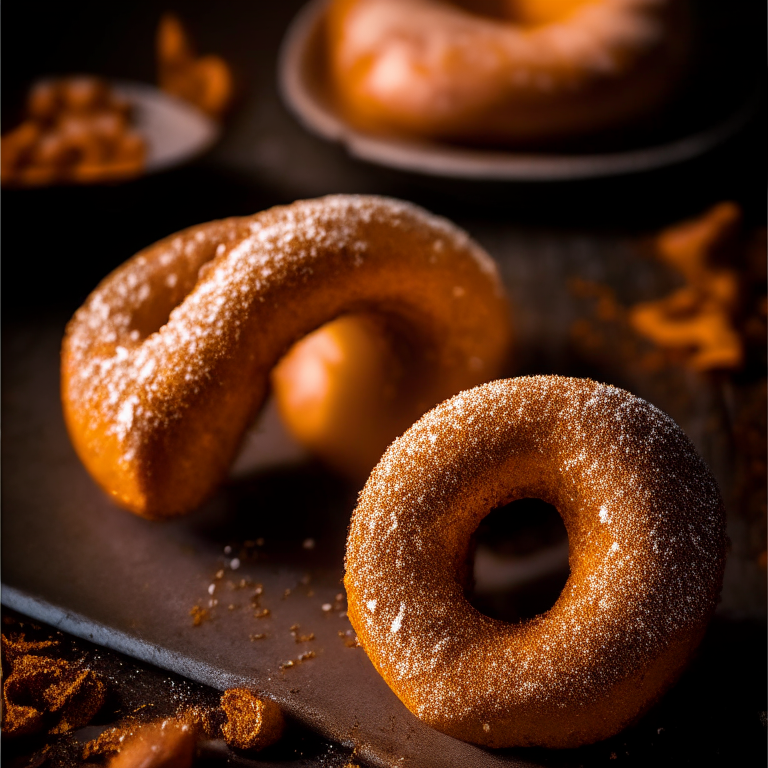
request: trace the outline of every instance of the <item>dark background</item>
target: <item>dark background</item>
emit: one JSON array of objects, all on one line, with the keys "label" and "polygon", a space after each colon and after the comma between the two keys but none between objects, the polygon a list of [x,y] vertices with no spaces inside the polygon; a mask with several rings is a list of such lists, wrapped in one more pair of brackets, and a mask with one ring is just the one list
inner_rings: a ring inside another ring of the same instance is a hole
[{"label": "dark background", "polygon": [[[462,223],[477,219],[532,226],[638,233],[693,215],[722,198],[739,201],[752,223],[765,219],[766,118],[763,98],[745,129],[724,146],[700,159],[653,173],[585,182],[523,184],[454,182],[394,172],[350,159],[343,150],[305,133],[281,103],[276,86],[276,57],[284,31],[301,4],[300,0],[269,1],[166,4],[154,2],[5,3],[2,18],[2,130],[18,122],[26,88],[38,78],[52,74],[95,73],[110,77],[155,83],[154,35],[161,12],[174,9],[186,23],[200,53],[222,54],[234,67],[238,94],[221,143],[208,157],[192,165],[118,186],[3,191],[3,305],[6,317],[50,306],[73,312],[102,276],[140,248],[182,227],[219,217],[251,213],[272,205],[333,192],[376,192],[412,200]],[[764,89],[765,5],[746,1],[733,3],[696,2],[703,38],[696,77],[667,117],[674,122],[667,134],[672,138],[716,124]]]},{"label": "dark background", "polygon": [[[529,325],[521,330],[520,364],[516,372],[552,372],[591,375],[629,386],[633,377],[607,360],[574,368],[558,330],[566,321],[553,321],[524,294],[546,297],[552,280],[551,297],[564,297],[563,276],[582,273],[600,277],[631,296],[642,277],[621,243],[641,241],[660,227],[697,214],[725,198],[740,203],[749,228],[764,224],[766,215],[765,6],[757,1],[698,3],[705,41],[696,78],[681,105],[659,118],[672,135],[684,135],[685,128],[706,129],[758,94],[752,117],[737,136],[704,157],[663,170],[633,176],[564,183],[486,183],[437,180],[376,167],[348,157],[345,150],[308,134],[281,103],[276,86],[276,57],[283,34],[301,4],[300,0],[231,2],[193,2],[173,6],[151,2],[5,3],[2,18],[2,130],[8,130],[19,120],[25,92],[36,79],[54,74],[87,73],[155,83],[154,35],[162,11],[174,10],[183,18],[200,53],[217,53],[232,63],[237,83],[237,100],[225,125],[222,142],[210,153],[192,164],[119,185],[2,191],[2,252],[3,382],[13,373],[15,361],[7,340],[20,338],[25,325],[41,319],[60,328],[102,277],[141,248],[185,226],[225,216],[247,214],[299,198],[339,192],[387,194],[414,201],[457,222],[479,237],[496,258],[507,257],[506,275],[519,278],[518,300]],[[747,611],[734,610],[716,618],[693,668],[663,702],[627,739],[632,747],[631,760],[624,737],[566,758],[574,762],[611,765],[616,753],[627,763],[669,765],[764,764],[765,724],[765,624],[754,598],[746,598]],[[680,413],[693,412],[718,387],[677,373],[665,384],[668,393],[677,388],[687,400]],[[706,460],[728,450],[724,442]],[[569,307],[551,310],[567,318]],[[763,368],[750,375],[765,380]]]}]

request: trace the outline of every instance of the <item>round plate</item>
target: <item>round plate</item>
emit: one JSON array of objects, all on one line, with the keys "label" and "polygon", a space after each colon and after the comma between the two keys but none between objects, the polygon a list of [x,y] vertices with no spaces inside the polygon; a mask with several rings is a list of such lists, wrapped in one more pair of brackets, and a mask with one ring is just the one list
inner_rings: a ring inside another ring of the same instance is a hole
[{"label": "round plate", "polygon": [[141,83],[120,81],[113,84],[115,91],[130,102],[132,109],[132,121],[135,128],[147,141],[146,173],[157,172],[186,162],[201,154],[215,143],[220,134],[220,125],[197,108],[178,98],[167,94],[155,87]]},{"label": "round plate", "polygon": [[323,20],[328,0],[311,0],[294,19],[283,42],[279,65],[279,86],[285,102],[307,129],[329,140],[342,143],[353,156],[379,165],[434,176],[481,180],[512,181],[561,181],[621,175],[654,170],[692,159],[709,151],[737,132],[754,112],[758,99],[753,97],[729,115],[699,131],[690,131],[681,137],[626,150],[601,153],[559,154],[473,149],[415,139],[383,137],[365,133],[348,124],[336,110],[325,79]]}]

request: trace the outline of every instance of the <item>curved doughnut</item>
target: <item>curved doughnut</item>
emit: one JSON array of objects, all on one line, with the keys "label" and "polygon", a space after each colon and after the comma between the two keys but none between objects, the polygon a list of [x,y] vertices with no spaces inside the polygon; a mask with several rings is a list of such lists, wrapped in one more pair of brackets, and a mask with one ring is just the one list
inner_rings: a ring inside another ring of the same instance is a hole
[{"label": "curved doughnut", "polygon": [[[350,620],[374,665],[408,708],[428,724],[455,737],[490,747],[528,746],[573,747],[610,737],[641,716],[678,677],[701,638],[719,597],[725,558],[725,518],[716,482],[679,427],[658,409],[622,390],[587,380],[541,376],[497,381],[463,392],[433,409],[390,446],[366,484],[353,517],[347,545],[345,582]],[[490,509],[525,496],[542,499],[559,509],[570,539],[570,577],[552,609],[531,620],[512,625],[480,614],[463,596],[462,577],[471,535]]]},{"label": "curved doughnut", "polygon": [[[442,0],[332,0],[328,14],[329,79],[336,101],[348,120],[364,130],[467,142],[542,143],[612,129],[643,117],[664,103],[678,86],[690,57],[688,8],[685,0],[588,0],[484,2],[475,0],[453,3]],[[496,19],[488,15],[486,6],[495,6]]]},{"label": "curved doughnut", "polygon": [[443,397],[494,375],[506,352],[509,335],[508,305],[493,261],[466,234],[447,221],[406,203],[378,197],[334,196],[274,208],[250,217],[228,219],[187,229],[140,252],[102,281],[69,323],[62,348],[62,397],[65,418],[74,447],[90,473],[118,504],[144,516],[160,517],[183,513],[200,503],[224,477],[244,434],[267,394],[270,370],[297,339],[344,313],[374,313],[409,335],[432,371],[431,395],[442,391]]}]

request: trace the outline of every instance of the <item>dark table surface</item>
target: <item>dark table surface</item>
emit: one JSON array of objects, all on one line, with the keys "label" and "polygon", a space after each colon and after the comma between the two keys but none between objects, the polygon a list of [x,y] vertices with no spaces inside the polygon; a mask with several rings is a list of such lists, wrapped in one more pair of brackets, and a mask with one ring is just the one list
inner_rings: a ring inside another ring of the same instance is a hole
[{"label": "dark table surface", "polygon": [[[648,257],[647,238],[659,227],[696,214],[722,199],[736,200],[744,210],[748,229],[765,223],[765,105],[736,137],[703,158],[646,175],[554,184],[451,182],[370,166],[304,131],[282,105],[276,86],[276,56],[282,36],[300,2],[191,4],[178,8],[203,52],[220,52],[235,66],[239,97],[218,147],[191,165],[117,186],[4,191],[2,196],[3,424],[3,599],[21,595],[24,612],[218,688],[247,680],[279,699],[298,720],[347,745],[371,744],[357,759],[387,766],[407,755],[411,765],[427,765],[424,755],[447,749],[445,764],[530,763],[541,765],[686,764],[765,763],[765,574],[756,557],[764,548],[764,517],[743,505],[737,480],[744,458],[734,449],[733,424],[744,416],[744,404],[758,402],[758,416],[764,419],[764,361],[737,375],[705,376],[675,365],[653,373],[638,365],[632,351],[608,337],[598,349],[572,336],[573,323],[592,316],[592,304],[568,289],[574,276],[610,286],[624,303],[662,295],[675,278]],[[181,624],[223,560],[223,546],[262,536],[275,544],[262,563],[248,564],[260,578],[269,570],[270,589],[280,594],[309,571],[318,595],[295,594],[295,602],[275,600],[273,623],[319,625],[328,618],[315,609],[338,592],[345,531],[356,491],[307,459],[268,412],[225,491],[186,521],[157,528],[108,507],[77,463],[64,435],[56,400],[57,350],[65,321],[104,275],[142,247],[185,226],[225,216],[245,214],[300,198],[340,192],[387,194],[416,202],[463,225],[498,260],[513,302],[517,339],[510,375],[549,373],[588,376],[628,388],[669,412],[686,430],[720,481],[728,510],[731,548],[721,606],[699,654],[679,684],[638,726],[601,745],[565,753],[520,750],[495,755],[430,739],[375,675],[361,650],[344,648],[330,625],[319,631],[329,664],[292,670],[301,681],[266,682],[287,647],[276,640],[254,664],[233,664],[239,641],[217,642],[217,630],[236,628],[226,616],[194,630]],[[143,3],[18,4],[3,10],[3,122],[6,130],[28,84],[41,76],[72,71],[154,81],[153,35],[163,5]],[[286,526],[245,512],[255,502],[266,508],[283,505],[292,512]],[[120,584],[121,570],[106,571],[98,590],[85,587],[109,561],[117,561],[134,580]],[[115,541],[141,541],[144,552],[120,553]],[[340,717],[344,711],[364,724],[362,738]],[[396,748],[412,731],[422,746]],[[309,555],[300,542],[311,535],[320,545]],[[322,498],[322,517],[301,511]],[[168,576],[164,556],[183,569]],[[326,699],[317,689],[337,687]],[[164,613],[179,617],[163,626]]]}]

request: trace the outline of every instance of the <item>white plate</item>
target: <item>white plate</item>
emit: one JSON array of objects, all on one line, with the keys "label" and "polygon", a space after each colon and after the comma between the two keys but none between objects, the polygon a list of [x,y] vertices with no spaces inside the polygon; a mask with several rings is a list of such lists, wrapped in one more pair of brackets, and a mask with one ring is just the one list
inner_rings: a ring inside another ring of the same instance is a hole
[{"label": "white plate", "polygon": [[666,143],[624,151],[589,154],[550,154],[471,149],[420,140],[396,139],[367,134],[349,125],[336,111],[324,80],[322,24],[328,0],[311,0],[294,19],[283,42],[279,65],[279,85],[284,101],[306,128],[326,139],[342,143],[353,156],[380,165],[428,175],[476,180],[518,181],[561,181],[621,175],[658,169],[703,155],[737,132],[753,113],[756,103],[752,100],[728,118],[699,132]]},{"label": "white plate", "polygon": [[132,105],[132,122],[135,128],[146,140],[148,149],[145,172],[149,173],[164,170],[184,163],[203,153],[215,143],[220,134],[220,125],[195,107],[150,85],[134,82],[118,81],[113,84],[114,90]]}]

